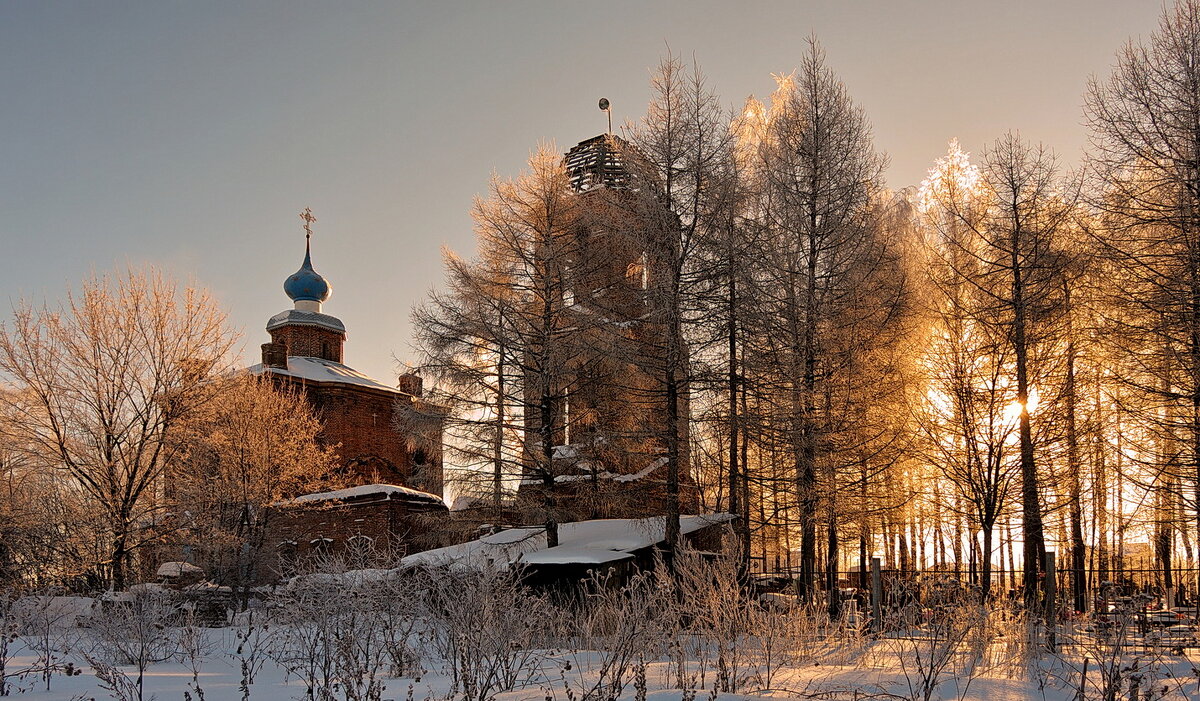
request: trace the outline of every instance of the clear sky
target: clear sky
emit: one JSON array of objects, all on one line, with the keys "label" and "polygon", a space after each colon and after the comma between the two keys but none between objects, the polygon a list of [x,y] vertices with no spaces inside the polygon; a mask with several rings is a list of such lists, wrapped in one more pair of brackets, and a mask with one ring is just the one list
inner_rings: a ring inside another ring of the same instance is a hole
[{"label": "clear sky", "polygon": [[21,298],[56,299],[90,272],[149,262],[212,290],[244,334],[246,362],[256,362],[267,318],[290,306],[280,287],[303,259],[300,210],[311,206],[316,217],[313,264],[335,287],[325,309],[348,326],[347,363],[387,382],[395,378],[395,358],[411,359],[409,311],[442,277],[440,247],[473,251],[469,207],[492,173],[515,175],[539,140],[551,140],[562,150],[605,129],[597,98],[612,100],[615,123],[641,116],[648,99],[648,74],[666,48],[697,59],[730,108],[774,88],[770,74],[794,69],[808,34],[815,32],[854,99],[867,110],[879,149],[890,153],[889,186],[916,185],[952,136],[973,153],[1010,128],[1054,148],[1068,167],[1077,163],[1086,138],[1080,105],[1089,74],[1106,74],[1121,43],[1154,30],[1161,7],[1159,0],[1012,0],[719,2],[300,2],[0,2],[0,311]]}]

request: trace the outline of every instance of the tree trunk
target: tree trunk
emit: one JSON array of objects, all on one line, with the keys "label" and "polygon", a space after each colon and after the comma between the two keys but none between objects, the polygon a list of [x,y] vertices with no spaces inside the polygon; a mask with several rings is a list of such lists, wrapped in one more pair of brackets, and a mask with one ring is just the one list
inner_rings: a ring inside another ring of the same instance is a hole
[{"label": "tree trunk", "polygon": [[1012,286],[1012,306],[1014,314],[1014,348],[1017,378],[1017,398],[1020,406],[1019,429],[1020,456],[1022,491],[1023,582],[1025,607],[1031,611],[1037,606],[1039,576],[1045,553],[1044,533],[1041,510],[1039,481],[1035,462],[1029,406],[1028,352],[1026,334],[1026,309],[1024,295],[1023,271],[1019,247],[1020,226],[1015,226],[1011,244]]},{"label": "tree trunk", "polygon": [[987,525],[982,529],[983,541],[980,554],[981,564],[981,568],[980,583],[982,600],[985,602],[991,598],[992,544],[994,532],[994,525]]},{"label": "tree trunk", "polygon": [[542,460],[544,465],[543,482],[546,491],[545,500],[545,518],[544,525],[546,533],[547,547],[556,547],[559,543],[559,532],[557,516],[557,487],[553,462],[553,443],[555,414],[553,406],[553,398],[544,387],[539,410],[542,423],[539,433],[541,441]]},{"label": "tree trunk", "polygon": [[[1082,489],[1080,475],[1081,470],[1076,425],[1077,402],[1075,361],[1076,353],[1072,327],[1068,318],[1068,331],[1069,337],[1066,349],[1066,385],[1064,390],[1066,403],[1067,479],[1068,480],[1069,520],[1071,547],[1072,590],[1074,598],[1074,610],[1083,612],[1087,610],[1086,591],[1086,557],[1082,521]],[[1067,315],[1071,315],[1070,286],[1064,282],[1064,293]]]},{"label": "tree trunk", "polygon": [[111,580],[113,591],[122,591],[126,588],[127,576],[126,568],[129,555],[128,546],[128,522],[118,518],[113,525],[113,535],[110,560]]},{"label": "tree trunk", "polygon": [[827,515],[828,525],[826,563],[827,561],[826,582],[828,601],[828,612],[831,619],[836,619],[841,613],[841,601],[838,584],[839,547],[838,536],[838,522],[836,510],[836,502],[831,493],[828,499]]},{"label": "tree trunk", "polygon": [[496,403],[495,418],[495,434],[493,438],[493,508],[497,511],[493,518],[498,518],[502,501],[503,475],[503,449],[505,414],[505,349],[503,343],[498,346]]},{"label": "tree trunk", "polygon": [[[729,513],[738,517],[741,513],[741,477],[739,473],[739,434],[737,340],[737,330],[736,313],[738,301],[736,279],[736,272],[734,268],[734,251],[727,251],[729,270],[729,286],[727,342],[728,364],[727,389],[728,395],[728,431],[729,435],[728,468]],[[749,550],[744,545],[739,549],[737,567],[740,576],[745,576],[748,569]],[[744,540],[741,536],[744,531],[748,533],[749,524],[739,519],[734,525],[734,531],[740,541]]]},{"label": "tree trunk", "polygon": [[666,390],[668,423],[667,432],[667,510],[665,526],[665,560],[670,569],[674,569],[676,552],[679,544],[680,534],[680,404],[678,380],[673,367],[668,370]]}]

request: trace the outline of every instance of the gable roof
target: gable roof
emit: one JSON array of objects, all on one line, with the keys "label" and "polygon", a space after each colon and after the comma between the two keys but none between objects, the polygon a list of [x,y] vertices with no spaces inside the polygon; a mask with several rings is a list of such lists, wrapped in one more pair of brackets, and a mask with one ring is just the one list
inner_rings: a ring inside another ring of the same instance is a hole
[{"label": "gable roof", "polygon": [[372,497],[380,497],[384,500],[415,501],[434,503],[444,506],[444,501],[439,497],[430,493],[402,486],[387,484],[369,484],[354,487],[324,492],[305,494],[277,504],[281,505],[314,504],[329,501],[350,501]]},{"label": "gable roof", "polygon": [[395,387],[388,386],[344,364],[316,357],[291,356],[287,357],[287,368],[267,367],[260,363],[249,367],[248,371],[256,375],[267,373],[296,378],[309,382],[351,385],[366,387],[399,395],[406,394]]},{"label": "gable roof", "polygon": [[[404,558],[400,564],[411,566],[447,566],[474,569],[480,569],[491,566],[502,567],[524,564],[601,564],[633,557],[634,552],[656,545],[665,540],[665,517],[642,519],[601,519],[560,524],[559,529],[559,546],[547,548],[544,528],[532,527],[508,529],[457,545],[417,553]],[[715,524],[726,523],[734,519],[733,515],[725,513],[680,516],[680,535],[689,535]]]}]

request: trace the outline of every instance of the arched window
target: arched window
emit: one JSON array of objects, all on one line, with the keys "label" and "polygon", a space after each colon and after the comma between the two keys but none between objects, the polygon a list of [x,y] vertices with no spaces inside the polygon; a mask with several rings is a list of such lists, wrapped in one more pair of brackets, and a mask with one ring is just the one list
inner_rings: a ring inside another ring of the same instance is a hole
[{"label": "arched window", "polygon": [[314,559],[321,560],[328,557],[332,552],[333,539],[325,537],[319,537],[311,540],[310,543],[311,553]]},{"label": "arched window", "polygon": [[297,561],[297,545],[296,541],[288,540],[279,542],[276,547],[278,562],[278,568],[281,575],[285,577],[292,576],[295,572]]},{"label": "arched window", "polygon": [[629,284],[644,290],[648,288],[648,271],[646,263],[646,254],[643,252],[638,259],[627,266],[626,275],[626,279]]}]

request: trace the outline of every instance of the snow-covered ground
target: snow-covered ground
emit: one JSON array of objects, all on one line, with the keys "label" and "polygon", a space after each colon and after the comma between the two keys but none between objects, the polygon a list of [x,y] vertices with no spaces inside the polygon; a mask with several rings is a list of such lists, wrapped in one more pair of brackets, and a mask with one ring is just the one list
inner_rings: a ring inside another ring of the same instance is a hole
[{"label": "snow-covered ground", "polygon": [[685,561],[673,579],[656,573],[634,578],[619,588],[597,580],[582,597],[563,599],[526,589],[511,570],[382,570],[310,574],[276,591],[270,604],[238,615],[225,627],[201,627],[188,618],[177,594],[147,586],[104,603],[77,597],[0,599],[0,668],[12,697],[69,701],[150,699],[192,701],[317,699],[324,701],[464,699],[468,701],[690,701],[696,699],[948,699],[1073,701],[1103,697],[1106,684],[1121,699],[1177,701],[1200,699],[1200,655],[1189,627],[1176,638],[1132,622],[1105,627],[1087,619],[1061,625],[1057,633],[1058,651],[1046,652],[1046,635],[1002,603],[979,608],[945,586],[923,589],[926,604],[940,596],[938,604],[898,606],[884,616],[886,634],[874,635],[859,627],[858,615],[835,621],[783,594],[763,601],[745,592],[719,563]]},{"label": "snow-covered ground", "polygon": [[[921,698],[918,680],[910,678],[892,652],[873,653],[872,647],[888,648],[885,643],[869,646],[848,656],[832,649],[825,657],[800,666],[780,668],[770,687],[751,683],[737,693],[713,691],[716,672],[691,659],[685,665],[686,684],[679,684],[677,663],[664,659],[648,661],[645,666],[645,689],[639,690],[640,681],[632,678],[617,698],[623,701],[669,701],[692,699],[870,699]],[[208,701],[247,699],[274,701],[308,698],[305,684],[269,658],[243,694],[239,634],[237,628],[203,630],[205,654],[194,679],[191,667],[178,658],[150,665],[143,676],[144,699],[201,699],[197,686]],[[1076,698],[1075,682],[1078,671],[1058,661],[1035,665],[1029,674],[1015,677],[984,673],[972,678],[950,676],[936,688],[933,699],[978,699],[982,701],[1019,701],[1023,700],[1072,701]],[[603,655],[582,651],[551,650],[542,652],[538,673],[515,690],[496,694],[497,701],[529,701],[582,699],[603,661]],[[76,659],[82,667],[76,676],[52,675],[49,691],[38,674],[10,680],[13,696],[34,699],[73,701],[133,698],[106,689],[82,658],[69,655],[62,659]],[[416,676],[384,679],[379,699],[455,699],[452,677],[443,671],[432,671]],[[1170,664],[1179,678],[1152,683],[1148,677],[1142,684],[1144,698],[1184,701],[1200,698],[1200,690],[1190,662],[1182,657]],[[38,665],[36,655],[25,649],[9,661],[9,672]],[[124,665],[118,669],[131,683],[137,679],[137,667]],[[1127,683],[1119,698],[1129,698]],[[1093,689],[1085,698],[1100,698]],[[335,698],[353,698],[338,692]]]}]

